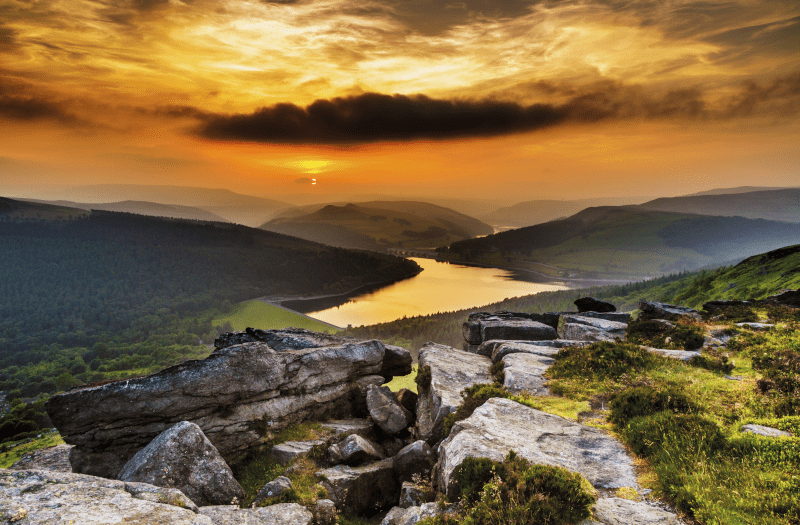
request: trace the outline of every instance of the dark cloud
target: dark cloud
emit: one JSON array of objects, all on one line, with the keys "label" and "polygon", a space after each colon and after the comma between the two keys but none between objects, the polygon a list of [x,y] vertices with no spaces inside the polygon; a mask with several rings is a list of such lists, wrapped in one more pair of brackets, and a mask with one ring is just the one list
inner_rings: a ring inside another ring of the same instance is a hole
[{"label": "dark cloud", "polygon": [[441,100],[419,95],[411,96],[370,93],[349,97],[319,100],[304,108],[287,103],[262,108],[250,114],[223,115],[197,114],[204,121],[196,132],[206,138],[218,140],[237,140],[268,143],[310,143],[319,144],[360,143],[495,136],[530,131],[567,123],[593,123],[605,121],[640,119],[646,120],[673,119],[677,120],[730,118],[769,113],[785,116],[800,113],[800,74],[778,79],[765,86],[752,82],[747,83],[736,96],[711,106],[699,88],[673,90],[660,95],[652,95],[640,86],[627,86],[616,82],[606,81],[581,89],[544,83],[535,84],[536,89],[553,93],[570,93],[564,103],[523,105],[495,100]]},{"label": "dark cloud", "polygon": [[0,51],[8,51],[16,49],[18,45],[16,38],[18,33],[12,28],[0,24]]},{"label": "dark cloud", "polygon": [[76,116],[69,113],[58,104],[51,101],[29,97],[23,97],[11,96],[0,94],[0,118],[22,121],[54,120],[67,125],[76,125],[81,123],[81,119]]}]

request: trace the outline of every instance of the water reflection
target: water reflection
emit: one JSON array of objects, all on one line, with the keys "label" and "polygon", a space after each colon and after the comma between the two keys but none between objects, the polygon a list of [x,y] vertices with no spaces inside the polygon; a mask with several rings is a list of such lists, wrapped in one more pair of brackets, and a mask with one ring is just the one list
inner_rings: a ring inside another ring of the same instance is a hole
[{"label": "water reflection", "polygon": [[430,259],[412,258],[424,269],[419,275],[364,294],[352,297],[343,304],[328,308],[317,306],[318,311],[309,311],[308,305],[303,310],[311,316],[338,326],[374,324],[391,321],[405,316],[409,317],[470,308],[500,301],[507,298],[533,294],[538,292],[568,289],[563,283],[551,282],[532,282],[520,280],[514,272],[491,268],[472,267],[438,262]]}]

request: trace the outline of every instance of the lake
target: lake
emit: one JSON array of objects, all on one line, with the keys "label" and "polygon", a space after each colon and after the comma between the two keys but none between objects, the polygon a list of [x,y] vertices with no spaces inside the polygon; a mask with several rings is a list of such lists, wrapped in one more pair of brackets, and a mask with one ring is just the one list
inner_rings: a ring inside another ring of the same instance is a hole
[{"label": "lake", "polygon": [[416,276],[384,287],[348,298],[344,303],[337,306],[321,306],[310,301],[293,301],[290,307],[303,312],[310,316],[340,327],[367,325],[391,321],[399,318],[465,309],[501,301],[508,298],[534,294],[539,292],[568,289],[566,284],[558,282],[534,282],[523,280],[522,276],[511,271],[492,268],[474,267],[440,262],[423,258],[411,258],[424,269]]}]

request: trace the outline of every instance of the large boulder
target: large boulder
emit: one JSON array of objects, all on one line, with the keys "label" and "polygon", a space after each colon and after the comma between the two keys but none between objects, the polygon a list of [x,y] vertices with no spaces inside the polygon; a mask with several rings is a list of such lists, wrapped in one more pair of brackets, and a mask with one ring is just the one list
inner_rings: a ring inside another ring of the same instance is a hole
[{"label": "large boulder", "polygon": [[621,444],[600,430],[524,406],[508,399],[492,398],[475,410],[470,417],[455,424],[450,434],[439,446],[439,459],[435,473],[438,489],[451,497],[456,494],[452,476],[455,469],[468,457],[482,457],[501,462],[511,450],[532,463],[563,467],[585,476],[594,487],[600,489],[612,489],[624,487],[638,488],[632,463]]},{"label": "large boulder", "polygon": [[402,481],[411,481],[415,474],[425,477],[429,476],[436,461],[436,457],[430,446],[424,440],[418,440],[400,450],[394,458],[394,469],[396,477]]},{"label": "large boulder", "polygon": [[586,341],[568,340],[534,341],[514,341],[492,340],[482,344],[480,354],[490,356],[493,363],[499,362],[507,355],[513,353],[527,353],[551,357],[557,354],[562,348],[575,346],[580,347],[587,346],[592,343]]},{"label": "large boulder", "polygon": [[15,471],[0,469],[0,522],[7,523],[63,525],[121,523],[163,525],[217,525],[210,519],[197,513],[193,503],[176,490],[57,471],[31,470]]},{"label": "large boulder", "polygon": [[354,466],[369,461],[381,460],[385,458],[384,452],[381,446],[358,435],[351,435],[339,443],[332,445],[328,450],[328,458],[330,463],[334,465],[343,464]]},{"label": "large boulder", "polygon": [[576,300],[574,302],[579,312],[615,312],[616,308],[612,303],[591,297],[584,297]]},{"label": "large boulder", "polygon": [[40,449],[25,454],[8,468],[11,470],[53,470],[63,472],[72,472],[72,467],[69,461],[69,456],[72,446],[68,445],[58,445]]},{"label": "large boulder", "polygon": [[387,387],[379,387],[374,385],[370,385],[367,391],[367,405],[370,416],[375,423],[387,434],[396,434],[410,426],[413,421],[413,415],[401,405],[392,391]]},{"label": "large boulder", "polygon": [[462,326],[462,334],[466,342],[471,345],[478,345],[485,341],[492,339],[521,340],[540,340],[556,338],[555,329],[558,323],[558,314],[531,314],[504,312],[497,312],[493,313],[479,312],[470,315],[468,319]]},{"label": "large boulder", "polygon": [[384,357],[383,365],[379,375],[383,376],[387,382],[392,380],[394,376],[405,376],[411,374],[412,370],[412,364],[413,360],[410,352],[404,348],[392,345],[385,345],[386,351]]},{"label": "large boulder", "polygon": [[397,502],[399,497],[399,487],[395,480],[393,473],[393,460],[389,458],[382,461],[358,467],[353,467],[341,465],[323,470],[315,474],[323,478],[322,483],[336,507],[350,514],[359,514],[365,510],[389,506]]},{"label": "large boulder", "polygon": [[[76,389],[52,397],[46,404],[48,414],[66,442],[75,445],[70,458],[74,471],[114,478],[127,461],[161,432],[184,419],[196,423],[224,457],[231,458],[249,449],[266,443],[270,432],[310,419],[349,417],[353,410],[354,385],[357,379],[378,373],[383,366],[384,344],[378,341],[363,341],[311,348],[275,350],[264,342],[250,342],[219,349],[203,360],[187,361],[150,376]],[[293,340],[286,335],[275,344],[287,345]],[[306,343],[300,338],[295,346]],[[303,330],[305,337],[313,333]]]},{"label": "large boulder", "polygon": [[688,317],[700,320],[699,312],[692,308],[664,303],[649,301],[640,301],[639,304],[640,313],[638,318],[641,320],[652,319],[657,319],[676,320],[684,317]]},{"label": "large boulder", "polygon": [[548,368],[556,361],[552,358],[528,353],[514,353],[505,356],[502,361],[504,365],[503,372],[504,377],[503,386],[513,393],[525,392],[534,395],[549,395],[549,390],[546,386],[547,380],[544,375]]},{"label": "large boulder", "polygon": [[[578,315],[565,315],[561,318],[564,324],[579,324],[589,326],[606,332],[612,337],[616,339],[620,339],[625,337],[628,326],[627,324],[614,321],[610,321],[604,319]],[[562,336],[562,339],[568,339],[570,338]],[[560,330],[562,325],[558,326]]]},{"label": "large boulder", "polygon": [[120,481],[140,482],[168,488],[178,489],[199,506],[230,504],[243,498],[245,494],[239,483],[235,479],[231,470],[197,425],[189,422],[181,422],[158,435],[150,444],[133,456],[123,468],[119,475]]},{"label": "large boulder", "polygon": [[493,378],[489,372],[491,361],[486,357],[461,351],[451,347],[435,343],[427,343],[420,349],[419,360],[420,370],[430,370],[430,383],[419,385],[419,396],[417,406],[417,437],[426,441],[433,446],[443,438],[443,424],[445,416],[455,411],[463,402],[461,391],[476,384],[492,384]]},{"label": "large boulder", "polygon": [[589,342],[610,341],[620,340],[620,336],[616,336],[600,328],[586,324],[574,323],[564,323],[559,328],[559,335],[565,339],[585,341]]},{"label": "large boulder", "polygon": [[284,503],[257,508],[243,509],[236,506],[213,506],[201,508],[199,512],[205,517],[210,518],[215,525],[310,525],[314,522],[312,513],[302,506],[295,503]]}]

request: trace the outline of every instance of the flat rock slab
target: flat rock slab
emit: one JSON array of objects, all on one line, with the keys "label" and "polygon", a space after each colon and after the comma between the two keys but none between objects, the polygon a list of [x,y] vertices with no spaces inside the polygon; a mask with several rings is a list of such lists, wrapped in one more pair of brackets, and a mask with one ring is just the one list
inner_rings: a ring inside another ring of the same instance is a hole
[{"label": "flat rock slab", "polygon": [[651,353],[663,356],[669,358],[683,361],[688,362],[692,358],[696,356],[700,356],[702,352],[696,351],[675,350],[663,349],[658,349],[650,347],[642,347],[646,350]]},{"label": "flat rock slab", "polygon": [[633,501],[621,498],[600,498],[592,508],[594,518],[583,521],[578,525],[677,525],[681,523],[675,514],[666,511],[662,509],[643,502]]},{"label": "flat rock slab", "polygon": [[184,419],[196,423],[225,458],[231,458],[248,449],[267,443],[266,429],[275,430],[310,419],[329,417],[347,417],[352,415],[354,383],[361,378],[379,373],[386,348],[380,341],[362,341],[322,347],[276,351],[264,342],[250,342],[217,350],[206,359],[187,361],[150,376],[77,389],[51,397],[46,404],[48,414],[66,442],[75,445],[70,458],[74,471],[115,478],[126,462],[161,432]]},{"label": "flat rock slab", "polygon": [[492,398],[477,409],[470,417],[455,424],[450,434],[439,446],[439,462],[436,468],[436,481],[439,490],[453,497],[455,488],[451,478],[455,469],[468,457],[482,457],[501,462],[511,450],[532,463],[559,466],[584,475],[594,487],[610,489],[625,487],[639,488],[631,460],[620,443],[598,429],[579,424],[561,417],[536,410],[507,399]]},{"label": "flat rock slab", "polygon": [[11,470],[53,470],[61,472],[72,472],[72,467],[69,461],[69,456],[72,446],[70,445],[59,445],[51,447],[43,448],[23,455],[23,456],[8,468]]},{"label": "flat rock slab", "polygon": [[354,418],[352,419],[336,420],[320,423],[321,427],[333,433],[334,438],[339,439],[355,434],[368,439],[372,437],[375,425],[371,420],[367,419]]},{"label": "flat rock slab", "polygon": [[543,346],[530,344],[522,342],[509,342],[495,345],[491,355],[492,362],[496,363],[502,360],[509,355],[518,353],[532,355],[548,357],[553,357],[559,353],[562,347]]},{"label": "flat rock slab", "polygon": [[203,516],[211,519],[215,525],[310,525],[314,522],[312,513],[297,503],[283,503],[260,508],[242,509],[236,506],[211,506],[201,508],[199,512]]},{"label": "flat rock slab", "polygon": [[628,324],[631,320],[632,312],[579,312],[579,316],[601,319]]},{"label": "flat rock slab", "polygon": [[556,361],[552,358],[528,353],[515,353],[507,355],[503,358],[504,368],[504,379],[503,386],[513,393],[526,392],[535,395],[547,395],[549,391],[546,386],[547,381],[544,375],[548,368]]},{"label": "flat rock slab", "polygon": [[445,416],[456,410],[463,402],[461,391],[476,384],[491,384],[494,380],[489,371],[492,362],[486,357],[461,351],[451,347],[434,343],[427,343],[420,349],[419,360],[419,368],[430,367],[431,375],[431,384],[420,388],[417,406],[417,436],[433,446],[443,437],[443,423]]},{"label": "flat rock slab", "polygon": [[589,325],[581,323],[565,323],[559,326],[559,336],[566,339],[594,342],[609,341],[615,341],[622,338],[622,336],[616,335],[599,328]]},{"label": "flat rock slab", "polygon": [[639,320],[650,319],[657,319],[676,320],[686,316],[699,320],[701,319],[698,311],[692,308],[664,303],[649,301],[640,301],[639,308],[641,312],[639,316]]},{"label": "flat rock slab", "polygon": [[325,440],[308,440],[306,441],[289,441],[274,446],[271,451],[272,457],[280,464],[285,465],[298,458],[308,456],[315,447],[323,447],[327,444]]},{"label": "flat rock slab", "polygon": [[744,322],[740,323],[736,323],[736,327],[737,326],[754,330],[769,330],[775,327],[775,325],[770,323],[748,322]]},{"label": "flat rock slab", "polygon": [[742,426],[740,430],[743,433],[751,433],[766,437],[791,437],[794,435],[790,432],[784,431],[771,427],[754,424],[748,424]]},{"label": "flat rock slab", "polygon": [[182,502],[174,497],[174,492],[154,487],[150,490],[141,490],[140,484],[130,491],[125,488],[130,485],[123,482],[90,476],[52,471],[13,471],[0,469],[0,522],[30,525],[106,525],[110,523],[121,523],[159,525],[217,525],[210,518],[197,514],[190,508],[181,508]]},{"label": "flat rock slab", "polygon": [[558,337],[556,331],[553,327],[540,322],[527,319],[507,319],[509,320],[481,321],[481,341],[485,341],[493,339],[518,340],[550,340]]},{"label": "flat rock slab", "polygon": [[316,475],[324,478],[323,484],[337,508],[352,514],[358,514],[368,509],[385,507],[397,503],[399,496],[399,486],[396,482],[393,473],[393,460],[390,458],[382,461],[358,467],[352,467],[341,465],[317,472]]},{"label": "flat rock slab", "polygon": [[597,328],[606,332],[616,337],[625,337],[628,326],[627,323],[620,322],[580,315],[563,315],[561,318],[564,323],[582,324]]}]

